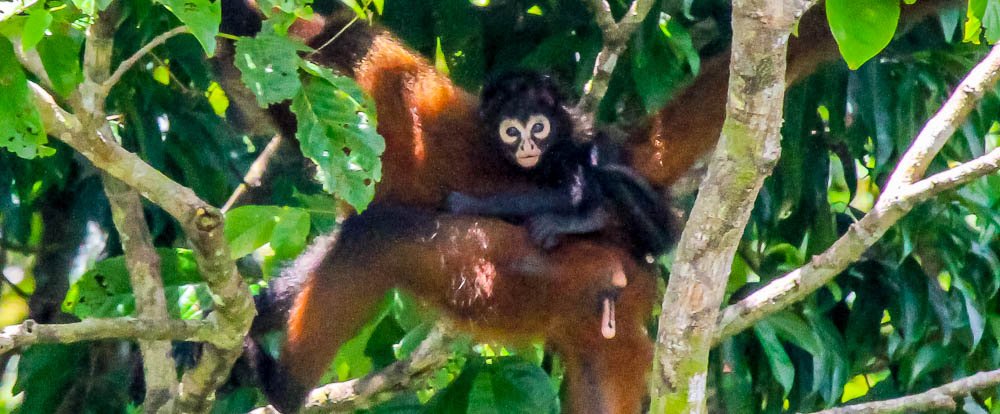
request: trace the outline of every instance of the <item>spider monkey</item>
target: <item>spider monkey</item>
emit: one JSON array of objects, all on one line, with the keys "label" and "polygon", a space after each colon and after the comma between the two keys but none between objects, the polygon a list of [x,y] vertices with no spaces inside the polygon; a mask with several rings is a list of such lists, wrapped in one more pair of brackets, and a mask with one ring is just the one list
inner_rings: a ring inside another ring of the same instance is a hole
[{"label": "spider monkey", "polygon": [[[643,407],[646,375],[652,359],[652,345],[645,328],[656,292],[653,269],[635,259],[623,243],[597,235],[567,239],[550,253],[533,244],[525,228],[495,218],[453,215],[438,213],[449,193],[460,192],[474,197],[538,188],[532,177],[509,168],[504,160],[482,143],[477,98],[455,86],[426,60],[377,27],[359,23],[342,29],[354,16],[338,13],[296,22],[289,31],[317,50],[309,58],[352,76],[376,103],[379,132],[386,140],[382,176],[373,203],[364,213],[345,220],[336,246],[318,245],[296,262],[260,299],[253,335],[284,324],[288,331],[277,362],[257,352],[262,384],[269,401],[284,412],[293,412],[302,406],[307,393],[317,382],[340,346],[360,328],[389,289],[397,286],[446,313],[477,338],[508,343],[541,340],[561,356],[566,368],[564,411],[572,413],[636,413]],[[220,81],[238,110],[249,112],[241,119],[254,120],[271,119],[271,126],[285,136],[294,136],[295,121],[286,104],[274,105],[260,114],[232,64],[234,52],[231,42],[221,40],[214,63]],[[223,33],[252,36],[261,29],[260,16],[254,5],[240,0],[223,0]],[[339,32],[336,42],[325,43]]]},{"label": "spider monkey", "polygon": [[[353,77],[376,102],[380,132],[388,144],[383,157],[383,179],[376,191],[376,205],[345,222],[335,247],[326,242],[315,245],[271,285],[254,325],[256,332],[287,323],[288,334],[279,360],[265,367],[265,389],[272,402],[284,411],[295,411],[341,345],[362,325],[387,290],[398,285],[452,315],[480,337],[506,341],[541,339],[562,357],[566,367],[564,413],[634,413],[641,410],[647,387],[645,379],[652,360],[652,343],[644,329],[656,295],[653,274],[617,242],[602,235],[569,238],[548,254],[534,244],[524,228],[496,219],[435,213],[452,191],[480,198],[502,192],[538,188],[527,176],[514,173],[476,138],[482,127],[475,97],[457,88],[421,56],[378,27],[361,24],[345,26],[354,16],[336,12],[295,23],[289,31],[317,50],[310,58]],[[668,187],[715,144],[721,130],[726,96],[728,58],[721,57],[704,61],[700,76],[674,100],[681,103],[664,108],[622,143],[626,163],[656,186]],[[270,121],[257,130],[273,129],[287,137],[295,136],[294,116],[283,103],[260,112],[232,65],[233,45],[222,39],[214,62],[220,81],[244,119]],[[808,13],[800,23],[799,36],[790,40],[788,81],[792,82],[813,71],[819,63],[837,58],[837,51],[821,11]],[[251,0],[223,0],[222,32],[253,36],[261,28],[261,16]],[[629,283],[617,292],[617,335],[608,341],[585,327],[601,325],[600,303],[607,281],[623,275]],[[925,16],[947,1],[926,0],[903,9],[908,20]]]},{"label": "spider monkey", "polygon": [[534,242],[545,249],[553,248],[561,235],[594,233],[610,224],[610,214],[623,221],[628,233],[633,253],[641,258],[662,253],[674,240],[673,219],[661,198],[646,182],[625,166],[610,163],[608,151],[602,148],[605,140],[602,134],[586,142],[572,136],[575,130],[574,119],[556,83],[550,76],[532,71],[512,71],[504,74],[487,83],[481,94],[479,111],[488,147],[505,158],[511,168],[528,176],[538,185],[536,189],[518,192],[504,192],[483,198],[474,197],[458,192],[451,193],[447,200],[448,211],[456,213],[486,215],[525,221]]}]

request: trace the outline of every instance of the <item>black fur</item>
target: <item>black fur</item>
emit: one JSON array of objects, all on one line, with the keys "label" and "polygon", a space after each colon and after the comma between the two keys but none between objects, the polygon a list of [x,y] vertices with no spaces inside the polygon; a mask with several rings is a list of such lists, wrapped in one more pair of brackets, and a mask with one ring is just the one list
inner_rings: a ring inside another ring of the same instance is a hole
[{"label": "black fur", "polygon": [[[537,190],[503,193],[480,199],[460,193],[451,193],[447,205],[451,212],[502,217],[518,222],[527,222],[532,239],[544,248],[554,247],[562,235],[589,233],[601,230],[610,225],[609,212],[617,218],[636,256],[657,255],[667,251],[676,239],[675,219],[667,207],[666,200],[644,180],[627,167],[614,163],[600,144],[603,140],[601,133],[586,145],[573,137],[576,123],[556,82],[549,76],[533,71],[518,71],[505,74],[491,80],[482,90],[479,113],[484,125],[483,137],[491,147],[509,161],[512,168],[530,176],[540,186]],[[508,118],[524,120],[533,115],[544,115],[550,122],[550,136],[535,143],[543,152],[534,168],[523,168],[516,163],[514,153],[518,145],[505,144],[501,139],[499,128],[502,121]]]}]

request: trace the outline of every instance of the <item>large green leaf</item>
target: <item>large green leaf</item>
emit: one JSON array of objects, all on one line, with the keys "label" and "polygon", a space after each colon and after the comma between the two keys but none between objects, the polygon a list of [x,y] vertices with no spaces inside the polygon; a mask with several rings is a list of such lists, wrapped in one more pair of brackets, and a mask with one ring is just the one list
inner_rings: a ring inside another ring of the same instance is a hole
[{"label": "large green leaf", "polygon": [[5,148],[23,158],[33,158],[40,155],[50,155],[55,151],[51,148],[44,145],[48,142],[39,113],[31,98],[26,76],[18,62],[11,42],[4,37],[0,37],[0,97],[0,148]]},{"label": "large green leaf", "polygon": [[[64,312],[71,313],[80,318],[97,317],[116,317],[134,314],[135,302],[124,257],[118,256],[98,262],[71,286],[62,305]],[[189,319],[200,319],[204,312],[212,308],[211,297],[199,274],[193,253],[189,250],[160,248],[156,251],[160,259],[160,268],[171,317]]]},{"label": "large green leaf", "polygon": [[841,52],[851,69],[856,69],[873,57],[886,47],[895,33],[900,14],[900,0],[827,0],[826,5],[827,17],[832,31]]},{"label": "large green leaf", "polygon": [[991,44],[996,43],[1000,38],[1000,0],[988,0],[982,19],[982,25],[986,30],[986,39]]},{"label": "large green leaf", "polygon": [[24,392],[25,397],[18,412],[27,414],[32,413],[52,413],[57,412],[67,393],[71,388],[75,379],[87,368],[88,349],[86,344],[40,344],[30,347],[21,354],[17,370],[16,381],[13,388],[13,394]]},{"label": "large green leaf", "polygon": [[795,376],[795,370],[790,358],[785,350],[774,329],[766,324],[758,324],[754,326],[754,331],[766,355],[767,362],[771,370],[771,374],[780,385],[784,391],[785,395],[791,390]]},{"label": "large green leaf", "polygon": [[[558,400],[554,389],[550,386],[548,378],[544,371],[538,366],[514,357],[502,357],[487,365],[488,369],[481,372],[474,385],[470,399],[470,412],[525,413],[539,414],[559,412]],[[492,401],[493,405],[480,405],[476,402]]]},{"label": "large green leaf", "polygon": [[293,99],[291,109],[296,115],[298,123],[297,135],[303,154],[315,162],[318,167],[317,175],[325,190],[338,196],[359,211],[363,211],[373,198],[375,183],[381,179],[381,155],[385,148],[385,141],[376,131],[376,118],[373,103],[350,78],[333,75],[329,70],[307,63],[303,68],[317,76],[305,82],[302,91]]},{"label": "large green leaf", "polygon": [[38,52],[45,70],[53,84],[53,89],[62,96],[69,96],[83,80],[83,74],[81,68],[80,53],[82,46],[82,37],[74,37],[58,32],[43,38],[37,46]]},{"label": "large green leaf", "polygon": [[236,41],[236,49],[235,64],[241,71],[243,83],[253,92],[257,99],[258,104],[263,107],[290,99],[297,95],[302,87],[298,73],[300,58],[297,53],[305,49],[304,45],[286,37],[277,35],[272,32],[265,31],[254,38],[241,38]]},{"label": "large green leaf", "polygon": [[219,26],[221,21],[221,8],[222,0],[213,1],[209,0],[157,0],[176,16],[183,23],[187,26],[209,56],[214,55],[216,44],[215,37],[218,33]]},{"label": "large green leaf", "polygon": [[269,242],[279,259],[289,259],[300,253],[305,246],[310,227],[310,220],[309,215],[305,210],[287,207],[269,206],[251,206],[238,207],[226,213],[225,236],[230,245],[232,258],[237,258],[245,256]]},{"label": "large green leaf", "polygon": [[21,40],[21,46],[25,51],[33,49],[44,36],[46,31],[53,20],[52,14],[43,8],[33,8],[29,13],[24,25]]}]

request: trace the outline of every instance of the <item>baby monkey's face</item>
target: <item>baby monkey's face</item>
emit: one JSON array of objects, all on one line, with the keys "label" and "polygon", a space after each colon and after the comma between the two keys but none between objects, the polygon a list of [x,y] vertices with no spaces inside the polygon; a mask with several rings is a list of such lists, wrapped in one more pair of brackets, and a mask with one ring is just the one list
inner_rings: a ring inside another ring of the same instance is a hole
[{"label": "baby monkey's face", "polygon": [[549,140],[552,130],[551,122],[547,116],[535,113],[523,118],[515,117],[504,117],[499,124],[497,134],[507,150],[505,155],[513,162],[525,169],[531,169],[535,167],[548,147]]}]

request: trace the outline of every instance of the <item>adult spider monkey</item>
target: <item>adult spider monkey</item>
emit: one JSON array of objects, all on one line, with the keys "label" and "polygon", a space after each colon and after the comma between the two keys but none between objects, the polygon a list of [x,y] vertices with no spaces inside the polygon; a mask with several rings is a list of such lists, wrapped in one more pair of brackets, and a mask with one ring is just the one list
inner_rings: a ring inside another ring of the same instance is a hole
[{"label": "adult spider monkey", "polygon": [[[265,329],[273,321],[288,321],[287,340],[266,389],[273,403],[286,411],[298,408],[343,341],[350,338],[389,288],[398,285],[449,313],[480,337],[511,341],[544,338],[566,363],[564,411],[574,413],[634,413],[640,411],[646,391],[645,377],[652,361],[652,343],[643,328],[655,296],[652,274],[614,241],[599,237],[573,237],[548,254],[532,243],[525,229],[496,219],[439,215],[432,210],[443,205],[447,193],[456,192],[481,197],[535,186],[525,176],[511,173],[476,138],[481,127],[475,98],[457,88],[423,58],[380,29],[357,23],[342,31],[352,16],[339,13],[296,23],[290,31],[317,49],[340,31],[339,38],[318,50],[311,58],[352,76],[376,101],[380,132],[388,144],[383,157],[383,179],[376,191],[376,205],[345,223],[335,249],[326,244],[316,245],[275,282],[271,294],[260,300],[266,308],[255,322],[255,330]],[[652,118],[648,127],[637,130],[625,147],[629,164],[656,185],[668,186],[715,144],[721,130],[726,95],[727,61],[724,57],[707,61],[694,85],[674,98],[682,104],[669,106]],[[836,48],[820,11],[807,14],[799,26],[799,37],[790,40],[788,82],[800,79],[821,62],[836,58]],[[232,66],[233,45],[223,40],[216,59],[221,82],[238,108],[250,112],[245,119],[263,119]],[[244,0],[223,0],[223,33],[252,36],[261,28],[260,14]],[[608,280],[620,279],[623,274],[629,283],[617,293],[617,334],[611,341],[594,334],[588,326],[600,326],[602,311],[596,306],[607,294]],[[284,104],[268,109],[274,128],[288,138],[294,135],[294,117]],[[903,9],[903,18],[912,20],[926,15],[948,0],[925,0]]]},{"label": "adult spider monkey", "polygon": [[[509,169],[492,148],[482,145],[477,99],[454,85],[423,58],[380,29],[363,24],[352,24],[333,41],[323,47],[353,16],[337,13],[328,17],[298,22],[289,30],[317,49],[310,59],[351,74],[376,102],[379,132],[386,140],[382,179],[370,209],[345,221],[335,247],[319,246],[302,256],[260,300],[260,315],[255,322],[255,334],[287,320],[287,334],[278,362],[261,359],[265,392],[274,406],[288,413],[299,408],[343,342],[352,337],[391,287],[399,287],[446,312],[475,337],[509,343],[545,339],[547,346],[560,354],[566,367],[564,408],[566,412],[635,413],[641,409],[653,348],[645,329],[655,294],[655,280],[650,267],[636,261],[622,243],[597,237],[574,237],[548,253],[533,244],[524,228],[492,218],[435,214],[451,191],[477,196],[537,188],[533,178]],[[261,29],[260,16],[253,5],[240,0],[223,0],[223,33],[251,36]],[[241,110],[252,111],[255,105],[240,83],[232,62],[234,52],[230,43],[222,40],[215,60],[220,82]],[[267,108],[274,127],[285,136],[294,136],[294,117],[284,104]],[[251,114],[243,119],[264,119],[260,114]],[[612,310],[605,306],[612,298],[617,304]]]},{"label": "adult spider monkey", "polygon": [[630,249],[638,257],[655,256],[665,251],[674,241],[673,217],[666,208],[665,201],[643,180],[626,167],[611,163],[602,133],[592,140],[578,139],[572,135],[578,129],[557,84],[551,77],[532,71],[513,71],[491,80],[482,90],[479,110],[487,146],[507,160],[510,168],[529,177],[539,187],[528,191],[506,191],[483,198],[474,197],[458,192],[450,194],[447,201],[448,210],[455,213],[487,215],[525,221],[534,242],[546,249],[552,249],[562,235],[591,233],[606,228],[614,217],[625,227],[616,233],[627,235]]}]

